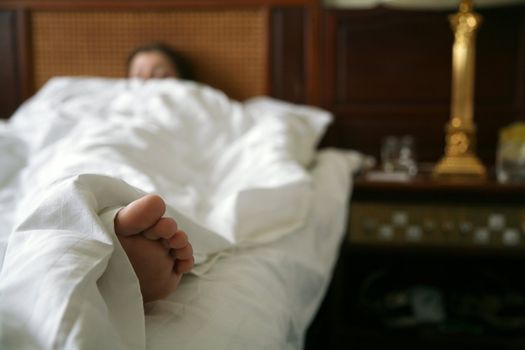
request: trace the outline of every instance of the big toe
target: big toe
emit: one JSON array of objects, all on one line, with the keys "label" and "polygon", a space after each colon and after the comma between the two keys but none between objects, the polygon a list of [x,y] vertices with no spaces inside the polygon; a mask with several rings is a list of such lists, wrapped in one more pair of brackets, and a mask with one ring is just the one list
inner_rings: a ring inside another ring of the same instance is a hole
[{"label": "big toe", "polygon": [[159,195],[149,194],[134,201],[119,211],[114,221],[116,233],[120,235],[131,235],[140,233],[154,225],[164,214],[166,209],[165,203]]}]

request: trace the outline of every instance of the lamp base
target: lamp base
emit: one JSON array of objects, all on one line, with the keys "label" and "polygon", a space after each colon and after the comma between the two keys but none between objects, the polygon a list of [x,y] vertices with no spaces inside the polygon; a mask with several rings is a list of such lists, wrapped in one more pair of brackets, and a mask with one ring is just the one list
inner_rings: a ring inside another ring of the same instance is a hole
[{"label": "lamp base", "polygon": [[462,154],[464,155],[452,156],[445,156],[437,163],[433,170],[433,177],[442,178],[454,178],[485,179],[487,175],[486,169],[481,162],[475,155],[469,154]]}]

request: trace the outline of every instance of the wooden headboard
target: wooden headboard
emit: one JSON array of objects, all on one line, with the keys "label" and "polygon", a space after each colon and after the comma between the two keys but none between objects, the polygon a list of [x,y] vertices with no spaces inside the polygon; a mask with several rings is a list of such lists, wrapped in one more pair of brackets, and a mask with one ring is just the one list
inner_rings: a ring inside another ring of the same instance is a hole
[{"label": "wooden headboard", "polygon": [[31,13],[31,28],[34,87],[39,88],[51,77],[58,75],[82,75],[116,77],[126,77],[125,60],[132,49],[142,44],[157,41],[165,42],[184,54],[195,65],[198,79],[224,90],[234,98],[241,99],[267,92],[266,80],[267,62],[268,13],[266,8],[225,9],[205,8],[185,8],[181,9],[149,10],[144,11],[124,10],[115,11],[107,10],[36,10]]},{"label": "wooden headboard", "polygon": [[318,0],[167,0],[148,1],[144,0],[98,0],[22,0],[10,1],[0,0],[0,52],[9,54],[0,56],[0,89],[9,93],[0,95],[0,116],[5,119],[25,99],[33,94],[51,77],[69,75],[116,77],[126,77],[126,56],[138,45],[154,41],[161,41],[171,45],[186,56],[195,68],[196,78],[227,93],[230,97],[241,100],[253,96],[265,94],[277,96],[291,101],[315,103],[314,91],[316,76],[315,59],[317,39]]},{"label": "wooden headboard", "polygon": [[[453,10],[406,10],[382,7],[346,10],[324,7],[320,0],[0,0],[0,117],[7,118],[22,101],[33,94],[49,77],[56,75],[77,75],[124,76],[126,54],[137,44],[152,40],[164,40],[187,55],[195,65],[198,79],[220,89],[238,100],[263,93],[292,102],[318,105],[332,112],[336,118],[323,141],[324,145],[356,149],[378,157],[382,137],[389,135],[415,135],[420,161],[437,161],[444,152],[444,128],[450,116],[451,52],[453,37],[447,17]],[[475,120],[478,130],[478,153],[485,163],[493,164],[499,128],[525,116],[525,5],[475,9],[485,17],[477,38],[475,97]]]}]

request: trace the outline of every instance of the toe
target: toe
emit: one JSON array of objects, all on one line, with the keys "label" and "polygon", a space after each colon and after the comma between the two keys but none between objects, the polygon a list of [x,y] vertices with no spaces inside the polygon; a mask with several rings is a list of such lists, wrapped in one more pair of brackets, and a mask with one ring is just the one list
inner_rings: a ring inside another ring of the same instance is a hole
[{"label": "toe", "polygon": [[174,249],[170,250],[170,254],[176,259],[181,260],[185,260],[189,259],[193,257],[193,250],[191,244],[187,244],[186,246],[178,249]]},{"label": "toe", "polygon": [[172,236],[166,242],[167,247],[173,249],[178,249],[186,247],[189,243],[188,237],[187,236],[185,232],[181,230],[177,230]]},{"label": "toe", "polygon": [[174,271],[177,273],[181,274],[190,272],[194,265],[194,259],[192,256],[190,259],[182,260],[176,260],[174,266]]},{"label": "toe", "polygon": [[137,234],[153,226],[164,214],[166,206],[162,198],[157,195],[149,194],[134,201],[119,211],[114,221],[116,233],[120,235],[130,235]]},{"label": "toe", "polygon": [[178,229],[177,224],[175,220],[171,218],[160,218],[155,224],[143,232],[143,233],[146,238],[154,240],[161,239],[169,240],[171,238],[177,233]]}]

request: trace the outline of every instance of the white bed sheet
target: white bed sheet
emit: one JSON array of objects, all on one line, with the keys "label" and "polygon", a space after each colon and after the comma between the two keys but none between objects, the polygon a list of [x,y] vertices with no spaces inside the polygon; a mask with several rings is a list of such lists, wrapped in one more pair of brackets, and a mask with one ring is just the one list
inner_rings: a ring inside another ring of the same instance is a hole
[{"label": "white bed sheet", "polygon": [[[238,104],[214,89],[195,83],[170,80],[142,82],[123,80],[58,78],[51,81],[0,128],[0,167],[0,226],[0,338],[1,348],[111,348],[192,349],[301,348],[303,333],[318,306],[329,279],[343,231],[351,173],[362,166],[363,158],[357,153],[331,150],[318,153],[314,149],[331,117],[320,109],[288,104],[263,97]],[[176,293],[165,300],[143,306],[135,275],[112,230],[99,217],[105,209],[124,205],[147,192],[158,192],[169,204],[169,212],[189,234],[198,260],[192,275],[186,275]]]},{"label": "white bed sheet", "polygon": [[153,349],[302,349],[306,330],[317,310],[328,286],[343,235],[347,213],[348,189],[351,185],[351,165],[361,161],[358,155],[345,154],[334,150],[320,152],[318,156],[318,163],[314,171],[314,185],[315,206],[304,227],[272,243],[238,251],[218,260],[203,277],[187,276],[177,292],[166,300],[149,305],[146,313],[147,347]]}]

